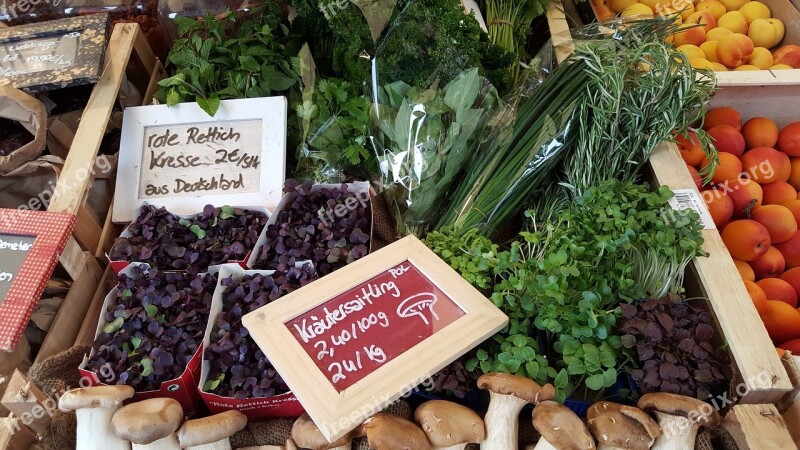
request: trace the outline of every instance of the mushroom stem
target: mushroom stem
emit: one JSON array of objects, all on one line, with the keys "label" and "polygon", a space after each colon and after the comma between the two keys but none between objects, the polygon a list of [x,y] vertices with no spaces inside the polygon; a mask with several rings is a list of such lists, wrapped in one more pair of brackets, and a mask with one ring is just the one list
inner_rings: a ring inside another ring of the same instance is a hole
[{"label": "mushroom stem", "polygon": [[695,443],[696,435],[700,425],[682,416],[677,416],[656,411],[655,415],[662,431],[662,433],[657,439],[651,450],[668,450],[691,449],[695,448]]},{"label": "mushroom stem", "polygon": [[469,443],[465,443],[463,444],[457,444],[452,446],[444,447],[432,447],[432,450],[464,450],[468,444]]},{"label": "mushroom stem", "polygon": [[111,418],[117,410],[113,409],[96,407],[96,408],[89,407],[75,410],[78,424],[77,431],[77,450],[92,450],[96,449],[119,450],[131,450],[131,445],[129,442],[116,437],[110,428]]},{"label": "mushroom stem", "polygon": [[540,438],[533,450],[558,450],[558,449],[543,438]]},{"label": "mushroom stem", "polygon": [[149,444],[140,444],[132,443],[132,450],[181,450],[181,448],[175,433],[173,433],[168,436],[164,438],[155,441]]},{"label": "mushroom stem", "polygon": [[481,444],[481,449],[492,450],[510,450],[517,449],[518,435],[519,426],[518,417],[521,411],[529,402],[512,395],[498,394],[494,392],[490,391],[490,401],[484,421],[486,428],[486,437]]}]

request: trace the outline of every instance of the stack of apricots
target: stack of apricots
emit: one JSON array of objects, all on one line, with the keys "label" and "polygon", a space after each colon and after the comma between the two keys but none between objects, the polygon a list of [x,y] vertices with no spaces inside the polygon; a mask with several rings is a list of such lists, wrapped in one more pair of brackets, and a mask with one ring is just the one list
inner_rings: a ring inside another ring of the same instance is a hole
[{"label": "stack of apricots", "polygon": [[618,14],[623,17],[672,17],[679,13],[675,19],[680,27],[678,32],[670,37],[670,41],[685,54],[692,67],[724,71],[733,70],[737,71],[795,69],[800,69],[800,45],[779,45],[785,36],[785,24],[779,19],[773,17],[772,12],[766,4],[755,0],[699,0],[694,3],[690,0],[591,0],[599,20],[607,20]]},{"label": "stack of apricots", "polygon": [[708,133],[719,152],[719,161],[708,184],[703,185],[699,173],[710,163],[696,135],[690,134],[688,138],[678,137],[678,149],[697,185],[722,238],[773,341],[778,348],[800,355],[800,311],[797,306],[800,289],[800,192],[800,121],[788,124],[781,129],[767,117],[753,117],[743,123],[740,113],[733,108],[723,107],[710,110],[705,117],[703,128]]}]

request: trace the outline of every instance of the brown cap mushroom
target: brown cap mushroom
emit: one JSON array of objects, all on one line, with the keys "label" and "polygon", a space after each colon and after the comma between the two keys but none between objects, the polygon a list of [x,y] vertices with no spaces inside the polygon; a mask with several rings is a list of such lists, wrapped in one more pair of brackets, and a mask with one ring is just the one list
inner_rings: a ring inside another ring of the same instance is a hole
[{"label": "brown cap mushroom", "polygon": [[308,414],[304,414],[294,422],[291,433],[292,439],[299,447],[315,450],[348,449],[350,448],[352,436],[350,432],[331,444],[324,436]]},{"label": "brown cap mushroom", "polygon": [[537,403],[541,401],[550,400],[555,397],[555,388],[550,384],[540,385],[534,381],[527,378],[504,373],[492,372],[482,375],[478,380],[478,388],[485,389],[497,394],[508,395],[512,395],[533,404]]},{"label": "brown cap mushroom", "polygon": [[595,450],[595,442],[583,421],[570,409],[558,403],[551,401],[544,401],[537,404],[533,411],[532,420],[534,428],[542,435],[534,450]]},{"label": "brown cap mushroom", "polygon": [[109,450],[126,450],[130,448],[129,443],[115,436],[111,429],[111,419],[114,414],[122,405],[123,401],[132,398],[135,390],[130,386],[124,385],[114,385],[110,386],[101,386],[73,389],[63,394],[59,400],[59,408],[63,411],[75,411],[78,422],[77,431],[77,450],[101,448]]},{"label": "brown cap mushroom", "polygon": [[431,446],[423,430],[414,423],[391,414],[383,413],[377,413],[362,424],[361,429],[366,436],[370,447],[375,450],[431,450]]},{"label": "brown cap mushroom", "polygon": [[482,375],[478,380],[478,388],[490,390],[490,403],[484,419],[486,430],[486,437],[481,444],[481,448],[504,449],[517,448],[519,423],[518,425],[518,417],[522,409],[526,404],[549,400],[555,396],[555,388],[549,384],[542,386],[530,379],[510,374],[492,372]]},{"label": "brown cap mushroom", "polygon": [[700,426],[715,428],[720,424],[721,418],[717,411],[708,403],[686,396],[668,393],[649,393],[642,396],[637,403],[640,409],[655,414],[663,433],[657,440],[655,445],[659,448],[669,449],[678,448],[694,448],[696,435]]},{"label": "brown cap mushroom", "polygon": [[661,430],[652,418],[643,411],[637,408],[606,401],[601,401],[592,405],[587,412],[587,422],[598,443],[598,449],[610,449],[647,450],[654,444],[656,438],[661,434]]},{"label": "brown cap mushroom", "polygon": [[186,421],[179,431],[177,437],[182,448],[186,449],[218,443],[220,447],[230,447],[229,439],[232,435],[246,427],[247,423],[247,416],[236,410],[230,410],[215,415],[203,418],[190,420]]},{"label": "brown cap mushroom", "polygon": [[112,408],[119,407],[123,401],[132,398],[135,392],[133,387],[125,385],[108,385],[74,389],[65,392],[59,400],[59,408],[63,411],[70,411],[85,408]]},{"label": "brown cap mushroom", "polygon": [[181,405],[176,400],[169,398],[152,398],[124,406],[117,411],[112,418],[112,429],[117,437],[130,441],[133,445],[134,450],[138,449],[145,450],[154,450],[181,449],[175,434],[183,419],[183,411]]},{"label": "brown cap mushroom", "polygon": [[485,437],[485,430],[484,423],[480,416],[471,409],[453,402],[441,400],[432,400],[419,405],[414,414],[414,418],[423,430],[434,449],[464,449],[468,443],[481,443]]}]

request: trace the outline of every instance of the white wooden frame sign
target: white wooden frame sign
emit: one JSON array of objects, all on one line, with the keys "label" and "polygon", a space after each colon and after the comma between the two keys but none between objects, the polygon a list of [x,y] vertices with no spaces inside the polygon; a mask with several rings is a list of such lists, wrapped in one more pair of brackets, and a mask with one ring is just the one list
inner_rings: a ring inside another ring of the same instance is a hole
[{"label": "white wooden frame sign", "polygon": [[333,442],[380,410],[504,327],[509,319],[486,298],[415,237],[408,236],[243,317],[243,324],[326,438]]},{"label": "white wooden frame sign", "polygon": [[201,211],[206,204],[266,208],[272,211],[281,199],[285,174],[286,150],[287,101],[284,96],[222,101],[217,115],[211,117],[195,103],[183,103],[175,106],[157,105],[126,108],[124,115],[121,139],[121,147],[112,220],[118,224],[132,221],[137,208],[146,202],[165,207],[175,214],[193,214]]}]

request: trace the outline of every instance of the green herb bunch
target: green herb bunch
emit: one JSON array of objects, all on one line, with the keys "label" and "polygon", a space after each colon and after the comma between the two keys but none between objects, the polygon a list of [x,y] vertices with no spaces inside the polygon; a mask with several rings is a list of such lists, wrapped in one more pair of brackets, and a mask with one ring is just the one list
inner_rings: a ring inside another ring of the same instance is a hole
[{"label": "green herb bunch", "polygon": [[371,141],[379,162],[389,204],[394,210],[401,233],[423,235],[438,219],[439,209],[448,199],[451,187],[461,176],[476,147],[474,143],[501,103],[496,90],[480,73],[477,67],[461,73],[443,88],[420,89],[402,82],[396,82],[383,86],[378,94],[378,102],[373,109],[373,130]]},{"label": "green herb bunch", "polygon": [[[675,135],[695,131],[700,139],[710,159],[716,161],[716,150],[703,130],[692,129],[692,124],[697,123],[704,117],[707,104],[715,89],[714,71],[693,68],[685,55],[663,40],[661,33],[641,33],[630,38],[635,45],[612,45],[589,43],[582,45],[575,56],[586,61],[589,77],[577,117],[580,133],[572,155],[564,160],[563,167],[556,173],[541,197],[539,212],[553,213],[563,202],[563,197],[574,197],[603,181],[614,178],[624,181],[637,180],[654,149],[664,141],[674,141]],[[715,169],[713,164],[705,168],[703,175],[709,178]]]},{"label": "green herb bunch", "polygon": [[590,189],[569,203],[557,222],[539,224],[533,211],[526,213],[531,226],[501,252],[473,228],[463,235],[448,229],[431,233],[425,242],[475,285],[483,289],[491,285],[491,299],[510,319],[509,327],[482,344],[481,349],[467,364],[466,370],[501,371],[553,382],[561,400],[578,388],[587,397],[614,384],[619,370],[632,364],[632,354],[623,346],[617,328],[621,304],[636,299],[681,290],[681,278],[687,263],[702,252],[701,226],[697,214],[688,210],[673,211],[668,203],[672,194],[666,187],[650,192],[645,185],[610,180]]},{"label": "green herb bunch", "polygon": [[285,45],[289,35],[288,22],[278,2],[266,2],[239,20],[231,12],[218,16],[208,15],[200,20],[178,17],[176,21],[180,37],[170,51],[167,61],[174,71],[174,75],[159,82],[159,88],[155,95],[157,99],[171,106],[181,102],[195,101],[212,117],[219,108],[220,100],[266,96],[284,94],[299,83],[298,75],[293,65],[295,61],[289,54]]},{"label": "green herb bunch", "polygon": [[304,130],[303,143],[299,146],[298,165],[295,177],[309,179],[319,182],[339,183],[351,177],[367,179],[378,170],[374,154],[368,148],[370,101],[360,93],[360,89],[348,82],[332,78],[318,80],[309,100],[294,105],[297,118],[302,121]]}]

